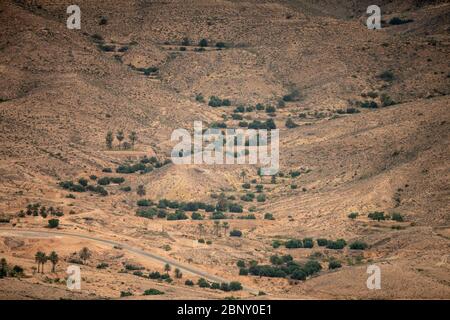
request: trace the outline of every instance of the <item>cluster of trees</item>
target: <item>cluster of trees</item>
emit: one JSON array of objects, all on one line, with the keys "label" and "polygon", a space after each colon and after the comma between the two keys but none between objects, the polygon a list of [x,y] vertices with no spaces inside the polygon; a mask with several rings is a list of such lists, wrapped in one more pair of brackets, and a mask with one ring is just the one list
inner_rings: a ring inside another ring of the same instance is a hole
[{"label": "cluster of trees", "polygon": [[128,163],[120,165],[116,168],[116,173],[126,174],[130,174],[138,172],[141,174],[149,173],[155,169],[160,168],[166,165],[171,163],[171,159],[165,159],[164,161],[160,161],[155,157],[143,157],[138,163],[132,164]]},{"label": "cluster of trees", "polygon": [[384,214],[384,212],[376,211],[372,212],[371,211],[368,215],[368,218],[374,220],[379,221],[384,220],[388,220],[390,219],[398,222],[402,222],[404,221],[404,217],[399,213],[395,212],[389,215],[390,214]]},{"label": "cluster of trees", "polygon": [[302,265],[294,260],[291,255],[282,255],[284,256],[273,255],[270,259],[272,265],[260,265],[255,261],[249,261],[248,267],[244,260],[239,260],[237,263],[240,275],[251,275],[263,277],[268,277],[289,278],[295,280],[306,280],[306,278],[321,271],[322,267],[319,262],[312,260],[307,261],[306,263]]},{"label": "cluster of trees", "polygon": [[[158,280],[164,281],[169,283],[174,282],[169,273],[172,269],[170,265],[171,264],[166,263],[164,267],[164,271],[163,273],[157,272],[159,271],[150,272],[148,277],[149,279]],[[179,268],[175,268],[173,274],[176,279],[181,279],[183,276],[183,274]]]},{"label": "cluster of trees", "polygon": [[231,106],[231,101],[228,99],[222,99],[216,96],[211,96],[208,103],[209,106],[214,107]]},{"label": "cluster of trees", "polygon": [[118,141],[118,148],[129,149],[134,148],[134,146],[138,139],[137,133],[133,130],[128,136],[128,138],[130,142],[124,142],[122,145],[122,141],[126,138],[125,137],[123,130],[118,130],[115,135],[115,137],[112,131],[108,131],[105,137],[105,142],[106,146],[109,150],[113,148],[114,136]]},{"label": "cluster of trees", "polygon": [[[108,194],[107,190],[99,184],[107,185],[113,181],[109,178],[102,178],[97,181],[99,185],[95,185],[89,184],[87,180],[83,178],[79,178],[78,183],[74,183],[73,181],[63,181],[59,183],[59,186],[64,189],[74,192],[87,192],[87,191],[100,194],[102,196],[107,196]],[[122,181],[120,180],[124,178],[112,178],[117,182]]]},{"label": "cluster of trees", "polygon": [[[241,283],[237,281],[233,281],[229,283],[224,283],[210,282],[203,278],[201,278],[197,281],[197,285],[202,288],[209,288],[217,290],[221,290],[225,292],[235,291],[239,291],[243,289],[242,285]],[[191,280],[186,280],[184,285],[193,286],[194,284],[195,283]]]},{"label": "cluster of trees", "polygon": [[34,203],[36,204],[28,204],[26,210],[22,210],[18,213],[18,217],[33,216],[43,216],[41,217],[46,218],[49,216],[53,216],[60,217],[64,215],[63,210],[60,208],[56,208],[56,210],[53,206],[47,207],[43,206],[39,203]]},{"label": "cluster of trees", "polygon": [[[202,48],[208,47],[209,46],[209,42],[207,39],[203,38],[200,41],[199,39],[198,46],[200,46]],[[187,37],[186,37],[182,39],[181,45],[184,46],[190,46],[192,45],[192,41]],[[226,48],[226,43],[221,41],[217,42],[216,41],[215,46],[219,49]]]},{"label": "cluster of trees", "polygon": [[273,119],[267,119],[267,120],[263,122],[259,120],[254,120],[250,123],[248,124],[248,128],[251,129],[262,129],[271,130],[276,129],[276,125]]},{"label": "cluster of trees", "polygon": [[[222,225],[218,220],[214,221],[213,226],[211,233],[212,234],[218,236],[221,234],[221,230],[223,230],[225,235],[227,234],[227,230],[231,227],[230,226],[228,222],[222,222]],[[197,225],[198,229],[198,230],[200,237],[204,236],[206,233],[205,225],[203,223],[201,223]],[[198,241],[201,243],[202,238]]]},{"label": "cluster of trees", "polygon": [[35,261],[37,264],[37,272],[40,273],[38,272],[44,273],[44,265],[49,261],[51,262],[52,266],[52,272],[56,272],[56,266],[59,261],[59,257],[57,253],[53,250],[48,256],[45,252],[39,251],[35,253]]},{"label": "cluster of trees", "polygon": [[10,277],[17,277],[19,278],[24,276],[24,270],[21,266],[17,265],[12,266],[8,264],[6,259],[1,257],[0,262],[0,280],[1,278]]},{"label": "cluster of trees", "polygon": [[[291,239],[284,242],[285,247],[289,249],[302,248],[314,248],[314,240],[311,238],[304,238],[303,240],[297,239]],[[345,248],[347,246],[347,242],[343,239],[338,239],[334,241],[323,238],[318,238],[316,241],[319,247],[325,247],[328,249],[333,249],[337,250]],[[350,249],[359,250],[365,250],[368,246],[367,244],[361,241],[356,241],[350,244]],[[273,248],[279,248],[283,243],[283,242],[279,240],[275,240],[271,243]]]}]

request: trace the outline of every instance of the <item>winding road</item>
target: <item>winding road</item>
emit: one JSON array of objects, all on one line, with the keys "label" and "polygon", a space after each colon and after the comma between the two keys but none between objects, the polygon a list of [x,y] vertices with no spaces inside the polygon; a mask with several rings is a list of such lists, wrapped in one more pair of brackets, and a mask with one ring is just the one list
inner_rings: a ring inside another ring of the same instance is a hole
[{"label": "winding road", "polygon": [[[165,257],[152,253],[143,250],[123,243],[82,234],[77,234],[65,232],[53,231],[30,230],[24,229],[0,228],[0,236],[21,236],[27,238],[52,237],[66,237],[83,239],[89,241],[112,246],[120,247],[124,250],[155,262],[161,262],[165,264],[167,263],[174,267],[175,267],[186,273],[202,277],[210,281],[220,283],[229,281],[223,278],[206,272]],[[258,290],[244,286],[243,289],[253,294],[258,294]]]}]

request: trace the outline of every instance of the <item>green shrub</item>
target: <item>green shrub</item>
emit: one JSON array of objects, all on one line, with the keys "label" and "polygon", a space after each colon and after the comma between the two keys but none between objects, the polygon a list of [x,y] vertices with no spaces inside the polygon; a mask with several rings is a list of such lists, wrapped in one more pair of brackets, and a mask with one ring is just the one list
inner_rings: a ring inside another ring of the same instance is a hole
[{"label": "green shrub", "polygon": [[154,203],[150,200],[146,199],[141,199],[137,201],[137,205],[142,207],[146,207],[154,205],[152,204]]},{"label": "green shrub", "polygon": [[266,113],[274,113],[276,112],[276,108],[273,106],[270,105],[265,108]]},{"label": "green shrub", "polygon": [[313,248],[314,244],[313,239],[311,238],[304,238],[303,241],[303,247],[306,248]]},{"label": "green shrub", "polygon": [[194,282],[191,280],[186,280],[185,283],[185,285],[190,286],[194,286]]},{"label": "green shrub", "polygon": [[229,287],[230,291],[239,291],[243,289],[243,288],[240,282],[234,281],[233,281],[229,283]]},{"label": "green shrub", "polygon": [[57,228],[59,225],[59,219],[51,219],[49,220],[48,221],[48,227],[51,228]]},{"label": "green shrub", "polygon": [[353,212],[349,214],[348,217],[348,218],[352,219],[352,220],[357,218],[358,217],[358,213],[357,212]]},{"label": "green shrub", "polygon": [[256,105],[256,110],[257,110],[261,111],[265,109],[265,106],[263,104],[259,103],[257,104]]},{"label": "green shrub", "polygon": [[334,250],[343,249],[346,245],[346,241],[343,239],[339,239],[335,241],[328,240],[328,242],[326,248],[331,249],[336,249]]},{"label": "green shrub", "polygon": [[300,94],[300,93],[298,89],[292,89],[290,93],[283,96],[282,100],[286,102],[290,102],[299,100]]},{"label": "green shrub", "polygon": [[311,275],[320,271],[322,268],[319,262],[318,262],[314,260],[310,260],[304,265],[302,269],[307,275]]},{"label": "green shrub", "polygon": [[265,212],[264,219],[269,220],[275,220],[272,213],[266,213]]},{"label": "green shrub", "polygon": [[176,210],[175,213],[171,213],[166,216],[167,220],[184,220],[188,219],[188,217],[184,212],[180,210]]},{"label": "green shrub", "polygon": [[363,108],[372,108],[370,109],[378,108],[378,104],[374,101],[364,101],[360,103],[360,106]]},{"label": "green shrub", "polygon": [[109,265],[110,264],[106,263],[103,262],[99,264],[95,267],[98,269],[105,269],[109,267]]},{"label": "green shrub", "polygon": [[133,296],[133,294],[129,291],[121,291],[120,296],[120,297],[124,297]]},{"label": "green shrub", "polygon": [[209,282],[203,278],[199,278],[201,279],[198,279],[197,284],[200,286],[198,287],[205,288],[209,288],[210,286]]},{"label": "green shrub", "polygon": [[216,282],[212,282],[214,283],[211,283],[211,289],[218,290],[221,288],[221,284]]},{"label": "green shrub", "polygon": [[78,182],[81,186],[86,187],[88,184],[88,180],[84,178],[80,178],[78,181]]},{"label": "green shrub", "polygon": [[391,71],[387,70],[378,75],[379,78],[385,81],[393,81],[395,78],[394,73]]},{"label": "green shrub", "polygon": [[386,215],[385,217],[384,212],[374,211],[376,212],[371,212],[368,214],[368,218],[372,219],[373,220],[379,221],[384,220],[386,219]]},{"label": "green shrub", "polygon": [[285,125],[287,129],[288,127],[289,129],[298,127],[298,125],[293,121],[291,117],[289,117],[286,121]]},{"label": "green shrub", "polygon": [[216,47],[220,49],[225,48],[226,48],[226,44],[223,42],[217,42],[216,45]]},{"label": "green shrub", "polygon": [[245,268],[246,266],[246,265],[244,260],[238,260],[236,264],[239,268]]},{"label": "green shrub", "polygon": [[272,247],[275,248],[275,249],[280,247],[282,243],[280,242],[282,241],[277,240],[273,240],[272,243]]},{"label": "green shrub", "polygon": [[365,250],[368,246],[365,242],[361,241],[356,241],[354,242],[349,245],[350,249],[355,250]]},{"label": "green shrub", "polygon": [[210,219],[213,220],[218,220],[225,219],[227,218],[223,212],[215,212],[211,215]]},{"label": "green shrub", "polygon": [[199,213],[197,212],[193,212],[191,217],[193,221],[194,220],[203,220],[203,216]]},{"label": "green shrub", "polygon": [[251,202],[254,200],[255,196],[253,193],[248,193],[244,195],[240,198],[242,201]]},{"label": "green shrub", "polygon": [[389,24],[392,25],[399,25],[413,22],[413,20],[411,19],[403,19],[398,17],[394,17],[390,19]]},{"label": "green shrub", "polygon": [[291,279],[298,280],[302,280],[302,281],[306,280],[307,276],[306,272],[304,270],[300,269],[296,269],[291,275]]},{"label": "green shrub", "polygon": [[246,276],[250,273],[249,272],[247,268],[240,268],[239,271],[239,275]]},{"label": "green shrub", "polygon": [[242,188],[245,189],[250,189],[251,188],[251,184],[249,183],[244,183],[243,185],[242,183]]},{"label": "green shrub", "polygon": [[272,255],[270,258],[270,262],[274,265],[281,265],[285,262],[284,261],[280,256],[276,255]]},{"label": "green shrub", "polygon": [[397,104],[396,103],[395,101],[391,99],[391,97],[384,93],[383,93],[380,98],[381,102],[383,107],[387,107],[393,105]]},{"label": "green shrub", "polygon": [[302,248],[303,246],[303,244],[301,240],[295,239],[291,239],[285,242],[285,247],[289,249],[298,248]]},{"label": "green shrub", "polygon": [[115,51],[115,47],[114,45],[98,44],[98,48],[102,51],[107,52],[113,52]]},{"label": "green shrub", "polygon": [[242,236],[242,232],[239,230],[235,229],[231,231],[230,232],[230,236],[233,237],[240,237]]},{"label": "green shrub", "polygon": [[97,183],[100,185],[104,186],[105,185],[109,185],[111,183],[111,179],[108,177],[103,177],[99,179],[98,179]]},{"label": "green shrub", "polygon": [[120,184],[126,181],[125,180],[123,177],[113,177],[111,178],[110,179],[111,183],[118,184]]},{"label": "green shrub", "polygon": [[151,288],[153,289],[149,289],[144,291],[144,295],[160,295],[164,294],[164,292]]},{"label": "green shrub", "polygon": [[296,178],[296,177],[300,176],[301,172],[299,171],[291,171],[290,174],[292,178]]},{"label": "green shrub", "polygon": [[209,106],[214,107],[229,106],[231,105],[231,101],[228,99],[223,99],[223,100],[216,96],[211,96],[209,101],[208,104]]},{"label": "green shrub", "polygon": [[136,216],[146,218],[151,219],[158,214],[157,210],[153,208],[149,208],[147,209],[138,209],[136,212]]},{"label": "green shrub", "polygon": [[243,212],[243,208],[242,205],[241,205],[234,203],[230,203],[228,207],[230,212],[235,213],[241,213]]},{"label": "green shrub", "polygon": [[399,222],[403,222],[404,220],[403,216],[399,213],[392,213],[391,216],[391,220],[393,220]]},{"label": "green shrub", "polygon": [[317,238],[317,242],[318,246],[324,247],[322,246],[327,246],[328,242],[328,240],[323,238],[319,238],[318,240]]},{"label": "green shrub", "polygon": [[265,194],[259,194],[256,199],[257,199],[257,202],[264,202],[266,201],[266,197]]},{"label": "green shrub", "polygon": [[152,271],[149,275],[149,278],[152,279],[161,279],[161,274],[157,271],[153,272]]},{"label": "green shrub", "polygon": [[203,38],[203,39],[200,40],[198,45],[201,47],[207,47],[208,45],[208,40]]},{"label": "green shrub", "polygon": [[341,263],[337,260],[331,260],[330,262],[329,260],[328,269],[330,270],[340,268],[342,267]]}]

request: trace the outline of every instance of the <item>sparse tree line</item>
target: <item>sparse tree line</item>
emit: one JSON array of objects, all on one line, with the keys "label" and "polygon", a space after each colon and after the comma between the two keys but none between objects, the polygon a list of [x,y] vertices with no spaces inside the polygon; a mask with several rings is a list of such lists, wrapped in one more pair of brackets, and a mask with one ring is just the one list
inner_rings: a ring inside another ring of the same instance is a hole
[{"label": "sparse tree line", "polygon": [[310,260],[303,264],[294,261],[291,255],[285,255],[281,256],[275,255],[270,257],[271,265],[259,265],[258,262],[253,260],[247,263],[241,259],[237,263],[239,270],[239,275],[245,276],[250,275],[262,277],[266,277],[285,278],[293,280],[305,280],[309,277],[321,271],[323,266],[316,260]]},{"label": "sparse tree line", "polygon": [[[64,211],[60,208],[56,208],[56,209],[52,206],[49,207],[43,206],[39,203],[35,203],[33,204],[28,204],[26,210],[20,210],[16,217],[23,218],[29,216],[40,216],[45,219],[50,216],[51,217],[60,217],[64,216]],[[59,219],[52,218],[47,221],[49,228],[57,228],[59,225]]]},{"label": "sparse tree line", "polygon": [[[313,238],[304,238],[303,240],[299,239],[290,239],[286,241],[277,240],[273,240],[272,245],[273,248],[279,248],[282,244],[288,249],[305,248],[310,249],[314,247],[314,242]],[[347,246],[347,242],[344,239],[330,240],[323,238],[319,238],[315,241],[319,247],[325,247],[328,249],[338,250],[343,249]],[[368,248],[368,246],[365,242],[357,240],[349,244],[349,248],[353,250],[364,250]]]},{"label": "sparse tree line", "polygon": [[130,174],[138,172],[142,174],[148,173],[154,170],[162,167],[171,163],[171,159],[166,159],[161,161],[154,157],[148,157],[144,156],[138,163],[127,163],[119,165],[116,169],[116,173],[126,174]]},{"label": "sparse tree line", "polygon": [[59,208],[55,208],[52,206],[48,207],[44,206],[39,203],[31,203],[27,205],[26,210],[20,210],[17,216],[22,218],[28,216],[41,216],[42,218],[46,218],[49,216],[53,216],[60,217],[64,215],[63,209]]},{"label": "sparse tree line", "polygon": [[[128,136],[129,142],[125,141],[124,142],[125,136],[123,130],[118,130],[115,135],[111,130],[106,133],[105,140],[106,147],[109,149],[113,149],[114,139],[117,139],[118,143],[118,150],[122,149],[127,150],[134,148],[136,142],[137,142],[138,138],[137,134],[135,131],[131,131]],[[124,141],[123,143],[121,142]]]},{"label": "sparse tree line", "polygon": [[[200,39],[197,43],[193,41],[187,37],[184,37],[181,42],[181,46],[184,47],[196,45],[201,48],[205,48],[213,45],[218,49],[223,49],[227,47],[226,43],[222,41],[218,41],[214,43],[204,38]],[[169,44],[171,43],[166,43]]]},{"label": "sparse tree line", "polygon": [[[209,288],[215,290],[221,290],[225,292],[235,291],[239,291],[243,289],[242,285],[241,283],[237,281],[233,281],[229,283],[224,283],[210,282],[204,278],[200,278],[199,280],[198,278],[197,285],[201,288]],[[184,285],[190,286],[194,286],[194,282],[191,280],[186,280]]]}]

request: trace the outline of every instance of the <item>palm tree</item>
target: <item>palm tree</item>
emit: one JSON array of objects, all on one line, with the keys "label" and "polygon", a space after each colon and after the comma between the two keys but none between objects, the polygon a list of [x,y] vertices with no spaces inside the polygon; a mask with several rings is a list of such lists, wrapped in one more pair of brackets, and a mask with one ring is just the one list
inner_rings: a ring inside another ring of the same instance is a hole
[{"label": "palm tree", "polygon": [[166,262],[164,269],[166,271],[167,275],[171,269],[170,265],[167,263]]},{"label": "palm tree", "polygon": [[134,131],[132,131],[129,136],[129,139],[134,149],[135,142],[137,141],[137,133]]},{"label": "palm tree", "polygon": [[214,231],[217,236],[219,235],[220,229],[220,222],[216,220],[215,222],[214,220]]},{"label": "palm tree", "polygon": [[241,178],[242,176],[243,182],[245,182],[246,174],[246,173],[243,169],[240,174]]},{"label": "palm tree", "polygon": [[56,252],[54,251],[52,251],[48,257],[48,258],[52,264],[52,272],[55,272],[55,269],[57,262],[58,264],[59,258]]},{"label": "palm tree", "polygon": [[202,236],[204,233],[204,226],[201,222],[198,226],[199,232],[200,237],[202,237]]},{"label": "palm tree", "polygon": [[182,278],[182,274],[180,270],[181,269],[175,268],[174,273],[175,271],[175,277],[179,279]]},{"label": "palm tree", "polygon": [[226,237],[227,231],[228,230],[230,226],[229,226],[228,222],[224,222],[222,223],[222,227],[224,230],[224,234]]},{"label": "palm tree", "polygon": [[112,149],[113,137],[113,133],[110,131],[108,131],[105,138],[105,142],[108,149]]},{"label": "palm tree", "polygon": [[82,259],[84,264],[85,264],[87,260],[91,257],[91,251],[86,247],[84,247],[79,253],[80,258]]},{"label": "palm tree", "polygon": [[41,271],[41,273],[44,273],[44,266],[48,259],[48,258],[44,252],[40,252],[39,257],[39,261],[42,266]]},{"label": "palm tree", "polygon": [[[44,252],[38,251],[35,255],[35,262],[37,262],[38,266],[37,270],[38,274],[40,270],[41,270],[41,274],[42,272],[43,274],[44,264],[47,260],[47,257]],[[42,263],[42,269],[39,268]]]},{"label": "palm tree", "polygon": [[124,134],[122,130],[119,130],[116,135],[116,137],[119,141],[119,150],[121,146],[121,143],[124,139]]}]

